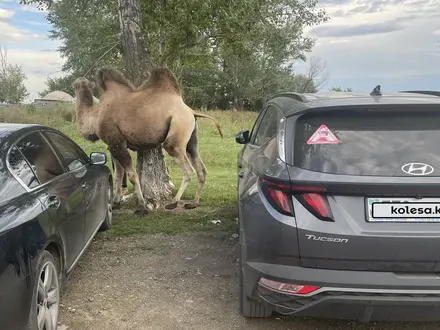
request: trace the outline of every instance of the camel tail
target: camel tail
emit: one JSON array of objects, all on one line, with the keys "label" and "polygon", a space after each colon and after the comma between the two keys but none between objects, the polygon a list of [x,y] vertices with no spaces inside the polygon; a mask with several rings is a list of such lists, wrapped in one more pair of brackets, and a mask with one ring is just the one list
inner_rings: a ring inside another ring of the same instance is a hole
[{"label": "camel tail", "polygon": [[214,118],[208,115],[193,111],[194,116],[197,117],[202,118],[206,118],[212,120],[215,124],[217,128],[222,139],[223,139],[223,136],[220,125],[219,124]]}]

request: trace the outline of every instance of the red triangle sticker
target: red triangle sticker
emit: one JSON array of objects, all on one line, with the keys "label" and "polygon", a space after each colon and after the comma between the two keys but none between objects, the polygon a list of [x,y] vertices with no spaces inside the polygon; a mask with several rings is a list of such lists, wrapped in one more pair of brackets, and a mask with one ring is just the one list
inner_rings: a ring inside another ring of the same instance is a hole
[{"label": "red triangle sticker", "polygon": [[308,145],[319,144],[337,144],[340,142],[337,137],[333,134],[327,126],[323,124],[323,125],[320,126],[310,138],[307,142]]}]

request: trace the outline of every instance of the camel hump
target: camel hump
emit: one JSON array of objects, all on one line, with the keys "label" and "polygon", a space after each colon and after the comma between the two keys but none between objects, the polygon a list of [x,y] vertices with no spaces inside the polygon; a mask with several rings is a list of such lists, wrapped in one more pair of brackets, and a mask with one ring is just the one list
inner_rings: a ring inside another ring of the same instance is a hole
[{"label": "camel hump", "polygon": [[181,91],[180,85],[176,77],[172,71],[165,67],[153,68],[149,73],[149,77],[142,86],[144,88],[152,87],[153,88],[163,88],[170,89],[174,91],[180,95]]},{"label": "camel hump", "polygon": [[132,91],[136,90],[135,89],[131,82],[127,79],[124,76],[119,70],[109,67],[102,67],[102,68],[98,70],[96,77],[97,84],[100,89],[104,91],[108,90],[109,88],[108,82],[113,82],[124,86],[128,88]]}]

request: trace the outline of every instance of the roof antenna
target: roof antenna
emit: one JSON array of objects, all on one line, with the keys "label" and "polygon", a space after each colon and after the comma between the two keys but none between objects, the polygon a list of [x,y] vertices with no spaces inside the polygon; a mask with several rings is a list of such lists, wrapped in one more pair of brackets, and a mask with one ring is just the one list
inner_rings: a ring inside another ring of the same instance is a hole
[{"label": "roof antenna", "polygon": [[381,96],[382,94],[380,88],[381,90],[381,85],[377,85],[370,94],[372,96]]}]

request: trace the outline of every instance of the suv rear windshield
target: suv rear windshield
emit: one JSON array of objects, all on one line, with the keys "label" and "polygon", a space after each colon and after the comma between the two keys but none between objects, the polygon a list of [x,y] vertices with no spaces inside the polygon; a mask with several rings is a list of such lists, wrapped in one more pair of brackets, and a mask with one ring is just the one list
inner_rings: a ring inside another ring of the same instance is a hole
[{"label": "suv rear windshield", "polygon": [[[296,123],[294,142],[294,165],[299,168],[326,173],[363,176],[409,176],[401,168],[407,163],[422,163],[430,165],[435,169],[429,176],[440,176],[440,110],[436,113],[413,109],[413,111],[374,111],[369,112],[351,111],[330,111],[326,113],[314,114],[310,113],[299,117]],[[312,135],[321,127],[330,129],[330,135],[315,135],[314,144],[307,144]],[[335,142],[331,144],[323,144],[322,141]],[[335,136],[337,140],[332,139],[331,133]]]}]

